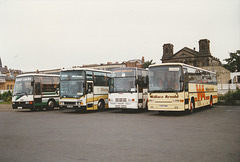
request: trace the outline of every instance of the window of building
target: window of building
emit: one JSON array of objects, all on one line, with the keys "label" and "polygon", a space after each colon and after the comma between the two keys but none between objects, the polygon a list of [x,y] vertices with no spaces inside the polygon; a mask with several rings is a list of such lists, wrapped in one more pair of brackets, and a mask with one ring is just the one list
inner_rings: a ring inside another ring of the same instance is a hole
[{"label": "window of building", "polygon": [[193,66],[197,66],[197,62],[195,61],[193,61]]},{"label": "window of building", "polygon": [[169,50],[168,49],[167,47],[165,50],[166,55],[167,54]]}]

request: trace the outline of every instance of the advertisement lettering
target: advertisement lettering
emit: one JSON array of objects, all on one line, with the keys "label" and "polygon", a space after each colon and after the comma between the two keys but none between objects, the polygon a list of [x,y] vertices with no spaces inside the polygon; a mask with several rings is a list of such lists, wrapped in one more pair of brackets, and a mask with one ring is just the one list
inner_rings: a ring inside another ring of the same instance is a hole
[{"label": "advertisement lettering", "polygon": [[197,94],[198,101],[202,100],[203,98],[205,100],[206,99],[205,94],[205,92],[204,85],[196,85],[196,89],[198,93]]}]

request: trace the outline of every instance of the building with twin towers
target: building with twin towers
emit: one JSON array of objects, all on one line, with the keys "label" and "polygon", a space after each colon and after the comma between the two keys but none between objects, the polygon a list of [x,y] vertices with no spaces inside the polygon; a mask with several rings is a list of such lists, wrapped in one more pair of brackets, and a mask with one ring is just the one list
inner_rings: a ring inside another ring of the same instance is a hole
[{"label": "building with twin towers", "polygon": [[183,63],[202,68],[207,70],[216,72],[217,74],[218,84],[225,84],[229,83],[230,77],[230,71],[224,68],[220,60],[212,55],[210,51],[210,41],[207,39],[202,39],[198,41],[199,45],[199,51],[196,51],[196,49],[191,49],[187,47],[182,48],[182,49],[175,53],[174,52],[174,45],[170,43],[164,44],[163,47],[163,51],[162,60],[161,58],[162,63]]},{"label": "building with twin towers", "polygon": [[183,48],[176,53],[174,55],[174,48],[173,44],[168,43],[163,45],[163,50],[162,63],[167,63],[172,62],[170,63],[176,62],[180,62],[194,66],[200,67],[211,66],[220,66],[221,64],[220,60],[217,58],[212,56],[211,52],[210,51],[210,41],[206,39],[201,39],[203,40],[199,40],[199,51],[196,51],[195,48],[193,49],[186,47]]}]

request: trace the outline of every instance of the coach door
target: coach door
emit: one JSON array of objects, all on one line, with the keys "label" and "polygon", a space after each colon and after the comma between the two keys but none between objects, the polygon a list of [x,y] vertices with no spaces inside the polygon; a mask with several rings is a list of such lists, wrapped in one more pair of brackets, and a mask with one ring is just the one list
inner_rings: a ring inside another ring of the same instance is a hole
[{"label": "coach door", "polygon": [[183,88],[184,92],[183,90],[184,94],[184,107],[185,109],[189,109],[189,95],[188,90],[189,92],[189,87],[187,86],[189,86],[188,82],[189,84],[188,76],[188,72],[186,68],[183,68],[184,77],[184,81],[180,84],[184,84],[183,85],[184,90]]},{"label": "coach door", "polygon": [[37,78],[36,78],[34,86],[34,102],[35,108],[40,108],[41,110],[42,106],[42,87],[41,89],[42,86],[40,80]]},{"label": "coach door", "polygon": [[87,110],[93,110],[94,105],[94,101],[93,88],[94,90],[93,85],[93,81],[87,81],[87,87],[86,85],[87,89],[86,87],[87,93],[86,97],[88,98],[86,98],[87,104],[86,102],[87,106]]}]

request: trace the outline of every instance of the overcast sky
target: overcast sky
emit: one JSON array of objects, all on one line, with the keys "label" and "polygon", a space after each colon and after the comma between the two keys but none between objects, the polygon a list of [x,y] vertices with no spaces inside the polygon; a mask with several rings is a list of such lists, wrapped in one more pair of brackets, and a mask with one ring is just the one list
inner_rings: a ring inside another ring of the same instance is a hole
[{"label": "overcast sky", "polygon": [[171,43],[174,45],[174,53],[180,50],[184,47],[199,50],[198,43],[200,39],[210,39],[210,49],[213,56],[222,60],[229,57],[229,52],[234,52],[240,49],[240,0],[0,0],[0,55],[3,65],[7,65],[9,68],[27,71],[69,67],[86,64],[97,64],[111,62],[120,62],[133,59],[141,59],[142,55],[147,60],[152,60],[157,63],[161,63],[163,43]]}]

